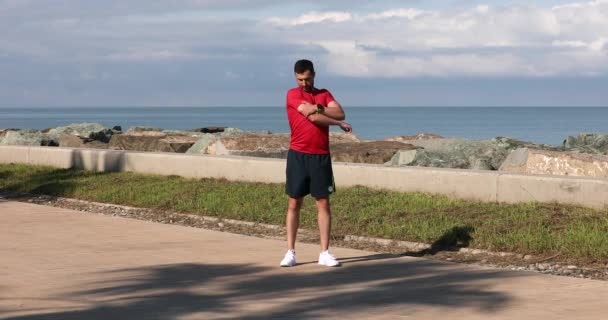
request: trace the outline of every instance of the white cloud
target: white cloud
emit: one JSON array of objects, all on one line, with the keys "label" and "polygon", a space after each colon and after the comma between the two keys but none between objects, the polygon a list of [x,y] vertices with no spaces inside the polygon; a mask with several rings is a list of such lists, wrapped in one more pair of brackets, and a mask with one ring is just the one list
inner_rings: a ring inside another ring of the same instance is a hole
[{"label": "white cloud", "polygon": [[[251,73],[260,73],[271,68],[275,75],[289,69],[288,62],[301,57],[309,57],[321,62],[327,71],[335,75],[362,77],[415,77],[506,76],[543,77],[608,75],[608,0],[581,2],[552,7],[509,5],[499,6],[485,5],[449,10],[435,10],[406,7],[371,12],[340,7],[340,1],[332,1],[331,10],[291,15],[269,10],[266,17],[248,15],[247,8],[273,8],[273,1],[248,1],[192,0],[173,2],[156,0],[127,2],[114,0],[89,2],[69,0],[58,0],[51,6],[44,1],[24,0],[0,0],[0,60],[18,57],[57,65],[108,63],[200,63],[228,78],[234,78],[228,70],[236,60],[257,69]],[[231,7],[242,14],[226,18],[218,13]]]},{"label": "white cloud", "polygon": [[365,19],[378,20],[390,18],[401,18],[414,19],[424,14],[424,11],[412,8],[401,8],[399,9],[394,9],[385,11],[378,13],[373,13],[366,16],[365,15]]},{"label": "white cloud", "polygon": [[535,6],[512,6],[494,7],[486,5],[452,11],[426,11],[413,8],[398,8],[385,11],[362,14],[343,12],[315,12],[289,18],[284,17],[265,20],[273,25],[282,27],[278,34],[280,41],[302,45],[318,45],[326,50],[327,54],[319,57],[332,72],[342,75],[365,77],[459,76],[520,76],[599,75],[608,73],[608,0],[596,0],[546,8]]},{"label": "white cloud", "polygon": [[295,18],[280,18],[276,17],[268,19],[270,23],[281,26],[296,26],[315,23],[321,23],[330,22],[339,23],[348,21],[352,20],[353,15],[348,12],[309,12],[311,13],[304,14]]}]

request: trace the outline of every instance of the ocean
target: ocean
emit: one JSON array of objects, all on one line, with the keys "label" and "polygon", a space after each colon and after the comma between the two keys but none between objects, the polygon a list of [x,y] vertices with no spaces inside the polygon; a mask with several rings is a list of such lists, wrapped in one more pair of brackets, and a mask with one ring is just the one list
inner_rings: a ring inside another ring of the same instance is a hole
[{"label": "ocean", "polygon": [[[433,133],[448,137],[457,137],[471,139],[487,139],[499,136],[506,136],[528,141],[559,145],[567,136],[582,133],[608,133],[608,108],[590,107],[350,107],[346,107],[347,121],[353,125],[353,131],[360,139],[379,139],[399,135],[413,135],[417,133]],[[236,127],[249,131],[268,130],[275,133],[290,132],[284,107],[89,107],[87,108],[0,108],[0,128],[24,128],[41,129],[65,125],[78,122],[97,122],[109,127],[120,125],[125,130],[131,126],[149,126],[167,129],[188,129],[212,126]],[[331,131],[340,131],[336,127]]]}]

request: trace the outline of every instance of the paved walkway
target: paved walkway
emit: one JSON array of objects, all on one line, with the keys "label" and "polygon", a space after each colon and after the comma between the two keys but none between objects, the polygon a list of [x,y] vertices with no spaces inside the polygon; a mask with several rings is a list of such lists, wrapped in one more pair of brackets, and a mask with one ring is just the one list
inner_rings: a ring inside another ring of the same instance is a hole
[{"label": "paved walkway", "polygon": [[316,265],[318,249],[315,245],[298,245],[299,266],[292,268],[276,267],[284,251],[283,242],[179,226],[166,225],[78,212],[62,209],[0,200],[0,319],[38,320],[45,319],[305,319],[332,318],[379,319],[608,319],[608,282],[552,276],[526,272],[513,272],[405,257],[392,257],[362,251],[336,248],[334,252],[344,261],[343,268],[327,268]]}]

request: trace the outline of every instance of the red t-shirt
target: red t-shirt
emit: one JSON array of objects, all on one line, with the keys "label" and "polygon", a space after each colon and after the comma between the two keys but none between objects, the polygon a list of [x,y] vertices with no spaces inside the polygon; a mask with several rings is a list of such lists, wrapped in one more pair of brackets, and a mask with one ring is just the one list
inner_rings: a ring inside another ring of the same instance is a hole
[{"label": "red t-shirt", "polygon": [[314,88],[312,92],[308,92],[298,87],[289,90],[287,94],[287,114],[291,130],[291,138],[290,149],[300,152],[311,154],[329,154],[329,127],[320,127],[315,125],[297,110],[298,106],[304,101],[313,104],[320,104],[326,107],[331,102],[335,100],[329,91],[324,89],[318,89]]}]

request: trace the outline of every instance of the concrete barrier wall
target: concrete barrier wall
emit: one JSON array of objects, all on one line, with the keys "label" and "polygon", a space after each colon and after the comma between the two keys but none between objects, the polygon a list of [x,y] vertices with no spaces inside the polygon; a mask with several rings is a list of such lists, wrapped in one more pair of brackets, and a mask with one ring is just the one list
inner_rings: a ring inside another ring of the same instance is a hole
[{"label": "concrete barrier wall", "polygon": [[[387,167],[380,165],[341,163],[333,163],[337,188],[359,185],[370,187],[400,191],[416,191],[447,195],[456,198],[495,202],[503,202],[512,203],[533,201],[566,203],[598,208],[608,208],[608,179],[584,178],[500,173],[495,171],[484,171],[412,167]],[[229,180],[274,183],[283,183],[285,179],[285,160],[246,157],[195,155],[70,148],[14,146],[0,146],[0,163],[19,163],[52,166],[62,168],[74,168],[101,171],[126,171],[164,175],[176,175],[191,178],[224,178]]]}]

